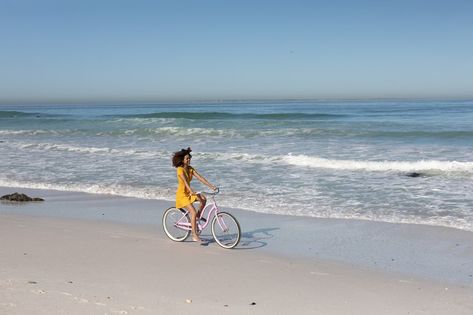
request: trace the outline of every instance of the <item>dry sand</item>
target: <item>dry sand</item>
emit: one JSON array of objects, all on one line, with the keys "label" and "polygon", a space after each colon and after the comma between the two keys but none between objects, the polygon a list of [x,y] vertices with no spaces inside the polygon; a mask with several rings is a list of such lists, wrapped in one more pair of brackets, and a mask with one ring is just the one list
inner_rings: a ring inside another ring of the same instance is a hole
[{"label": "dry sand", "polygon": [[[471,246],[462,244],[470,241],[473,233],[451,230],[441,247],[431,247],[435,255],[447,245],[461,249],[450,255],[444,264],[432,262],[428,275],[453,270],[460,270],[461,275],[428,277],[420,273],[408,273],[410,266],[429,264],[420,258],[398,269],[388,267],[396,264],[392,260],[378,268],[365,264],[353,254],[332,258],[329,253],[339,251],[362,253],[374,245],[359,246],[349,250],[341,235],[338,241],[339,247],[327,252],[311,238],[303,242],[287,231],[291,227],[299,231],[298,235],[308,235],[308,228],[317,229],[318,224],[327,224],[335,229],[338,223],[323,221],[305,226],[297,219],[237,212],[243,222],[244,242],[237,250],[226,250],[213,243],[205,247],[193,242],[176,243],[167,239],[151,217],[160,218],[162,211],[152,210],[151,202],[126,198],[47,192],[46,203],[21,206],[0,203],[0,314],[187,314],[192,311],[207,314],[473,314],[473,288],[468,272],[473,264]],[[405,257],[398,244],[400,238],[393,241],[398,245],[385,244],[390,256]],[[351,228],[343,227],[347,238],[352,237],[354,226],[372,232],[364,223],[356,223]],[[127,216],[130,211],[144,220],[135,222]],[[266,218],[266,229],[258,230],[262,218]],[[376,259],[380,261],[387,255],[382,251]],[[445,229],[439,229],[437,234],[444,238]],[[317,253],[309,253],[308,246],[317,249]],[[423,241],[422,227],[417,235]],[[421,257],[421,253],[412,253],[412,257]],[[434,256],[430,252],[425,260]],[[455,262],[464,269],[457,269]],[[31,215],[35,208],[39,213]]]}]

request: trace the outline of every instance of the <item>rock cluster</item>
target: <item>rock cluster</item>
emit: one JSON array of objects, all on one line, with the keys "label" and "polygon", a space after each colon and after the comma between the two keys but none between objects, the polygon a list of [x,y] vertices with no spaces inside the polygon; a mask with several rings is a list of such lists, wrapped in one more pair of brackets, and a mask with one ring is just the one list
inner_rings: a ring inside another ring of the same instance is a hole
[{"label": "rock cluster", "polygon": [[44,201],[44,199],[40,198],[33,198],[26,195],[15,192],[15,193],[9,195],[5,195],[1,197],[0,196],[0,200],[13,201],[21,202],[32,201]]}]

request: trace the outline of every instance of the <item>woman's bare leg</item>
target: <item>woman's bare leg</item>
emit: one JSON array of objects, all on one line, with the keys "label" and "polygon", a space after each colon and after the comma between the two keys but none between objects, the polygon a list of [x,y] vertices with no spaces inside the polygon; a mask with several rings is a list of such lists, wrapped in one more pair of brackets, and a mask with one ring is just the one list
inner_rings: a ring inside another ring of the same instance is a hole
[{"label": "woman's bare leg", "polygon": [[186,206],[186,209],[190,212],[191,216],[191,221],[192,237],[194,241],[201,241],[201,240],[197,232],[197,223],[196,225],[197,212],[192,203],[191,205]]},{"label": "woman's bare leg", "polygon": [[202,214],[202,212],[206,204],[206,197],[201,194],[197,194],[196,196],[200,203],[200,207],[197,213],[197,218],[200,218]]}]

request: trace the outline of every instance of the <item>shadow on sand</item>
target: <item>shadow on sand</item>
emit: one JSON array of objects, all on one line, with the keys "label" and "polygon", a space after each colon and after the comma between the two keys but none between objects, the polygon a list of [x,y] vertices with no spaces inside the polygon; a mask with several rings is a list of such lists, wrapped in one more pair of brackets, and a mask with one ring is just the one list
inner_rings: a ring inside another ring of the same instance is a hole
[{"label": "shadow on sand", "polygon": [[240,242],[236,249],[252,249],[259,248],[263,247],[267,245],[267,241],[275,236],[270,232],[281,229],[279,228],[262,228],[251,231],[243,232],[241,238]]},{"label": "shadow on sand", "polygon": [[[241,236],[240,242],[238,246],[233,249],[237,250],[250,249],[254,249],[263,247],[267,245],[267,241],[275,236],[270,232],[281,229],[279,228],[263,228],[252,231],[243,232]],[[206,241],[200,245],[206,246],[210,244],[216,243],[211,234],[207,235],[202,234],[201,237]]]}]

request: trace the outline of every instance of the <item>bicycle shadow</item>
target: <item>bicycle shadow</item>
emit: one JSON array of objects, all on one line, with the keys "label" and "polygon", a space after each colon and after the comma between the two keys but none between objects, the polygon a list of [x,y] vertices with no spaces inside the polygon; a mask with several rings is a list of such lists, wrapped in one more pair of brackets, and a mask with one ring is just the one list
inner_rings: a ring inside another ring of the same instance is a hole
[{"label": "bicycle shadow", "polygon": [[254,249],[264,247],[269,243],[265,242],[275,236],[270,232],[281,229],[279,228],[261,228],[253,231],[249,231],[242,233],[241,239],[239,244],[235,249]]},{"label": "bicycle shadow", "polygon": [[[243,232],[241,236],[240,242],[238,246],[234,248],[236,250],[253,249],[265,247],[269,243],[265,242],[275,236],[270,232],[281,229],[279,228],[262,228],[251,231]],[[211,235],[209,235],[207,245],[215,242]]]}]

